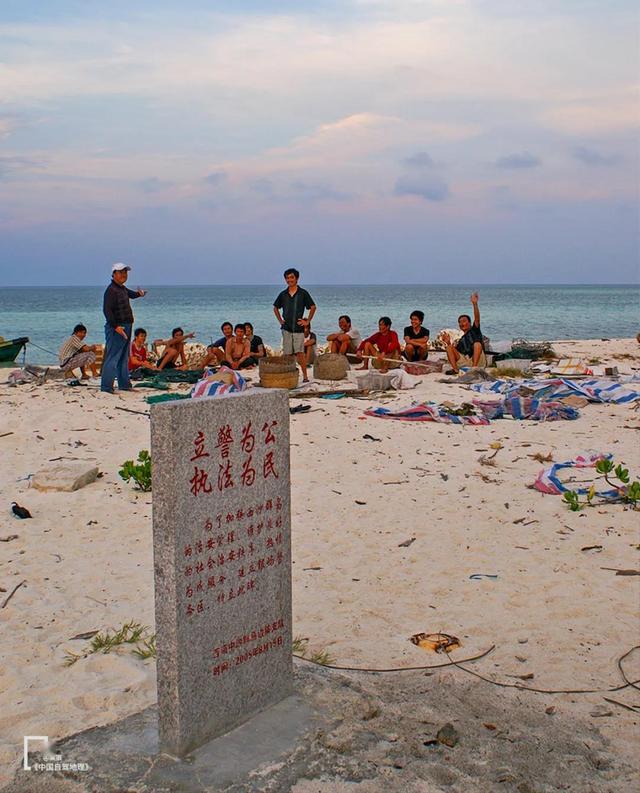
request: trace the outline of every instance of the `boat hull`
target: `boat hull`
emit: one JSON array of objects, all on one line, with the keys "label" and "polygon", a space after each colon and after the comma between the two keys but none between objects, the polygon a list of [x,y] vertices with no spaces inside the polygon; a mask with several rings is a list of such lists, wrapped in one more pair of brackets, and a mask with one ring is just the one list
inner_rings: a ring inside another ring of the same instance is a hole
[{"label": "boat hull", "polygon": [[0,342],[0,363],[7,362],[13,362],[29,340],[26,336],[21,338]]}]

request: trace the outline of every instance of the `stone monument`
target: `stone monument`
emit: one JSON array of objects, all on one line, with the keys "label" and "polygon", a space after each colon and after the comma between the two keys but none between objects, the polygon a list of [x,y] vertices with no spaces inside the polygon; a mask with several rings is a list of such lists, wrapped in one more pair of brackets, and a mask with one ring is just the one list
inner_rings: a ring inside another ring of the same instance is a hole
[{"label": "stone monument", "polygon": [[292,693],[289,431],[288,394],[282,390],[270,390],[229,395],[221,398],[181,400],[154,405],[151,409],[151,435],[157,670],[160,742],[162,750],[181,757]]}]

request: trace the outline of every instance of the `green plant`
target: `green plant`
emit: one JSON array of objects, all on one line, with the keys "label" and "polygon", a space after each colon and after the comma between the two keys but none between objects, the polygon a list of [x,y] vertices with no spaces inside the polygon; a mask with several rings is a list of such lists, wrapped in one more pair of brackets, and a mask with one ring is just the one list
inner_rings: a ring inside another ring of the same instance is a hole
[{"label": "green plant", "polygon": [[326,650],[318,650],[313,653],[309,656],[309,660],[317,664],[322,665],[332,665],[336,659],[329,654]]},{"label": "green plant", "polygon": [[81,653],[67,652],[64,661],[64,666],[71,666],[79,660],[95,653],[108,653],[123,645],[136,645],[131,651],[143,659],[156,657],[155,634],[146,637],[147,627],[137,622],[131,621],[126,623],[119,629],[113,632],[106,631],[97,633],[91,640],[88,647]]},{"label": "green plant", "polygon": [[139,657],[144,660],[157,657],[156,637],[155,633],[148,638],[142,641],[142,644],[137,646],[132,652]]},{"label": "green plant", "polygon": [[138,465],[132,460],[128,460],[123,463],[119,474],[122,479],[128,483],[132,478],[137,488],[146,492],[151,491],[152,487],[151,472],[151,458],[150,453],[146,450],[141,450],[138,454]]},{"label": "green plant", "polygon": [[331,656],[326,650],[317,650],[307,657],[307,654],[309,639],[303,637],[297,636],[293,638],[292,647],[293,654],[317,664],[322,665],[330,665],[334,663],[336,659]]},{"label": "green plant", "polygon": [[295,654],[299,654],[304,658],[309,640],[310,639],[297,636],[293,638],[292,647],[292,652]]},{"label": "green plant", "polygon": [[629,470],[607,458],[596,461],[596,472],[601,475],[609,486],[616,491],[616,495],[612,497],[597,496],[595,484],[592,484],[586,496],[586,500],[582,501],[576,491],[567,491],[563,494],[563,498],[571,511],[579,511],[585,507],[594,505],[594,499],[599,498],[598,503],[616,501],[629,504],[636,510],[640,502],[640,481],[630,481]]}]

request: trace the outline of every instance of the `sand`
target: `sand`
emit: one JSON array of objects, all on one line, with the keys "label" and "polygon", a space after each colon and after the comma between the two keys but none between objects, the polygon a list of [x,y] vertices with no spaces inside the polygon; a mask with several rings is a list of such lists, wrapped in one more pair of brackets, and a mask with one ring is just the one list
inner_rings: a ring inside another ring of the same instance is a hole
[{"label": "sand", "polygon": [[[571,513],[558,498],[528,488],[543,465],[531,457],[537,452],[564,461],[585,450],[608,451],[638,475],[640,414],[629,405],[586,405],[578,420],[542,424],[504,420],[480,427],[392,422],[362,416],[369,405],[406,406],[415,400],[462,401],[472,396],[462,385],[438,383],[441,375],[430,374],[414,390],[397,393],[391,401],[309,399],[313,411],[292,416],[293,583],[294,635],[308,638],[310,650],[325,649],[340,665],[369,667],[412,666],[440,660],[409,642],[413,633],[442,631],[459,637],[462,646],[454,657],[472,656],[496,645],[494,651],[472,668],[487,677],[507,683],[522,682],[518,676],[534,675],[522,684],[544,689],[598,689],[597,694],[525,694],[541,712],[552,705],[559,716],[593,723],[610,742],[614,756],[630,762],[638,735],[639,715],[602,699],[605,695],[628,705],[640,703],[632,688],[608,694],[602,690],[622,684],[616,660],[637,643],[640,576],[621,576],[602,568],[640,569],[637,513],[616,504]],[[23,735],[46,735],[57,738],[131,714],[155,702],[155,664],[125,652],[93,655],[65,667],[66,651],[80,652],[87,644],[69,637],[91,630],[115,628],[132,619],[154,628],[150,494],[138,492],[118,478],[119,464],[149,445],[149,418],[117,409],[148,410],[139,391],[108,397],[93,389],[57,385],[7,387],[5,370],[0,370],[0,434],[14,432],[0,439],[0,539],[15,533],[19,537],[0,546],[0,605],[18,582],[26,581],[0,615],[0,787],[21,759]],[[29,487],[28,476],[57,457],[96,462],[104,476],[74,493],[41,492]],[[599,359],[629,373],[640,370],[640,351],[636,340],[554,342],[560,354]],[[33,521],[15,520],[8,509],[13,500],[31,509]],[[640,679],[639,650],[624,663],[628,676]],[[491,467],[478,462],[497,440],[502,444]],[[497,576],[472,580],[473,574]]]}]

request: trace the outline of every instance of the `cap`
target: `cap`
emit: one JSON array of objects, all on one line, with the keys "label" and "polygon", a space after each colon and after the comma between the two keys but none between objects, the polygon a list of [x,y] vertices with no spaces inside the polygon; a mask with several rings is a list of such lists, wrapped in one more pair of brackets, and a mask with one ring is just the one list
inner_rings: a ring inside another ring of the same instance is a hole
[{"label": "cap", "polygon": [[119,262],[118,263],[114,263],[112,267],[112,272],[121,271],[125,270],[130,272],[131,268],[131,267],[125,263]]}]

